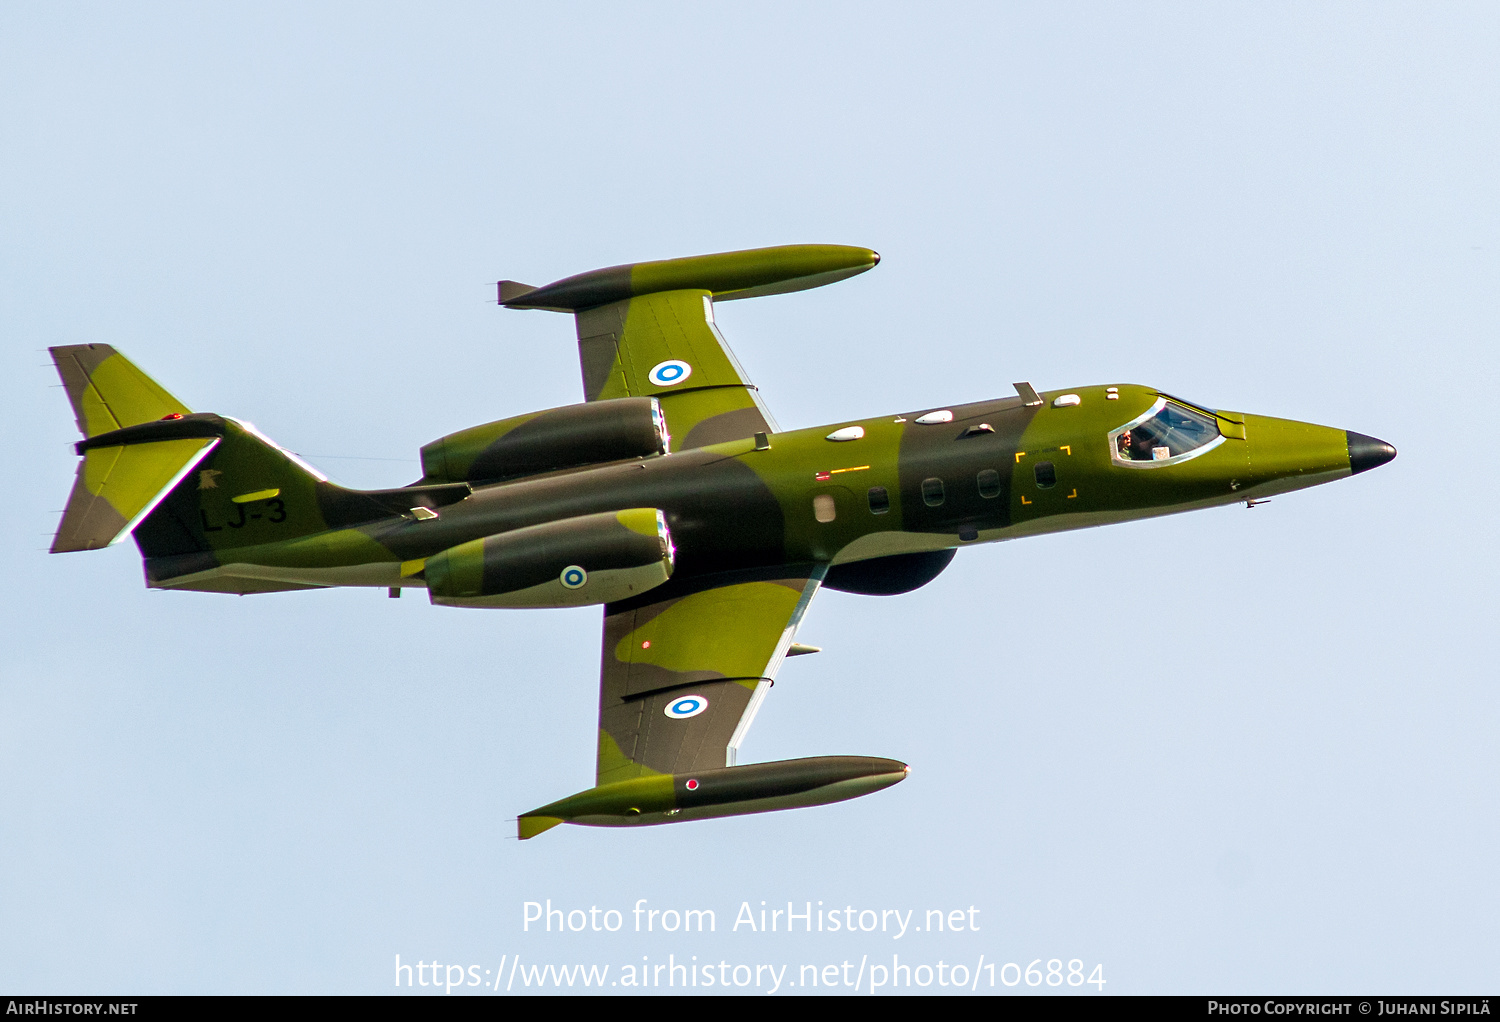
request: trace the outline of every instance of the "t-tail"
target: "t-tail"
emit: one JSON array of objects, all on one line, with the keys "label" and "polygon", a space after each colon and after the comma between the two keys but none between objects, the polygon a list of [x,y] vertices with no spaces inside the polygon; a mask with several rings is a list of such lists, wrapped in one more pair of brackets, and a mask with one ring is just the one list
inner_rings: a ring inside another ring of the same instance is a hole
[{"label": "t-tail", "polygon": [[322,473],[241,420],[211,413],[193,412],[108,344],[84,344],[50,348],[84,438],[74,446],[83,459],[51,549],[55,553],[96,549],[114,544],[132,533],[146,563],[148,585],[241,593],[316,587],[312,584],[224,576],[218,551],[271,544],[398,516],[415,506],[438,506],[463,498],[470,490],[463,484],[378,491],[350,490],[329,482]]}]

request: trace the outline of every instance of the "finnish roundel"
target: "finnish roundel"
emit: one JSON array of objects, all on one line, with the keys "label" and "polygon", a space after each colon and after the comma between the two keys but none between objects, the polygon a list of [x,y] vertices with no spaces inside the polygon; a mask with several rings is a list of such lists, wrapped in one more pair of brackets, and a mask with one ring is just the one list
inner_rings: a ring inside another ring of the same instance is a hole
[{"label": "finnish roundel", "polygon": [[648,378],[652,384],[664,387],[676,385],[684,381],[691,375],[692,367],[686,362],[679,360],[667,360],[658,364],[649,371]]},{"label": "finnish roundel", "polygon": [[675,719],[684,719],[696,716],[708,708],[708,700],[700,695],[687,695],[674,698],[667,705],[664,711],[666,716]]},{"label": "finnish roundel", "polygon": [[564,569],[560,575],[560,582],[566,589],[575,590],[582,588],[587,582],[587,572],[579,565],[570,565]]}]

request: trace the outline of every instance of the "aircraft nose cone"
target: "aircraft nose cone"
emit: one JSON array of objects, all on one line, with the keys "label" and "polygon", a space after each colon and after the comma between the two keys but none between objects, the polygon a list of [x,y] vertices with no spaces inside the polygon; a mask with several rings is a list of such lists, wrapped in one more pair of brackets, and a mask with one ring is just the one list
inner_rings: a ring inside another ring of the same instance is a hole
[{"label": "aircraft nose cone", "polygon": [[1355,474],[1384,465],[1396,457],[1397,451],[1391,444],[1378,439],[1351,431],[1346,431],[1347,437],[1351,474]]}]

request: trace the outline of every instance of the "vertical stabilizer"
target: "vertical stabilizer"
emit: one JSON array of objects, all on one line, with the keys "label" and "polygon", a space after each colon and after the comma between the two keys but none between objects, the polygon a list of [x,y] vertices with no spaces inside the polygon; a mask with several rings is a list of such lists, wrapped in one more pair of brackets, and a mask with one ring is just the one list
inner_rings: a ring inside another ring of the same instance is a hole
[{"label": "vertical stabilizer", "polygon": [[[244,421],[211,413],[194,413],[108,344],[51,348],[84,438],[74,446],[81,458],[72,492],[51,549],[56,552],[98,549],[132,533],[146,563],[148,585],[244,593],[315,587],[324,583],[282,578],[290,571],[390,561],[395,557],[354,526],[396,519],[463,500],[471,492],[465,482],[369,491],[344,489]],[[333,537],[296,550],[267,551],[327,532]],[[256,574],[228,570],[225,565],[251,561]],[[268,563],[256,557],[289,557],[289,564]],[[392,584],[380,573],[381,587]]]},{"label": "vertical stabilizer", "polygon": [[50,349],[84,439],[79,451],[82,456],[71,495],[50,551],[55,553],[94,549],[115,543],[137,524],[219,441],[183,417],[192,415],[189,409],[108,344],[59,346]]}]

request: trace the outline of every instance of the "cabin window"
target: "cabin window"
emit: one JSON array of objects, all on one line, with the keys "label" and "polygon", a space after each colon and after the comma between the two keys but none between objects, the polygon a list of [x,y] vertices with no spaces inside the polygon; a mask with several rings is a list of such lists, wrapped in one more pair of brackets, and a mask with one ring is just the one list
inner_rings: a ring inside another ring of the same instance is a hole
[{"label": "cabin window", "polygon": [[987,499],[992,499],[999,496],[1001,488],[1001,481],[999,471],[992,469],[983,469],[978,472],[976,479],[980,496]]},{"label": "cabin window", "polygon": [[836,517],[836,504],[833,496],[829,494],[819,494],[813,498],[813,509],[816,520],[821,523],[828,523],[834,521]]},{"label": "cabin window", "polygon": [[1146,467],[1198,457],[1224,441],[1214,416],[1159,397],[1147,413],[1108,434],[1111,454],[1114,463],[1134,467]]},{"label": "cabin window", "polygon": [[871,513],[876,515],[888,513],[890,507],[889,495],[886,488],[881,486],[875,486],[868,489],[868,500]]},{"label": "cabin window", "polygon": [[922,495],[925,505],[933,507],[941,506],[944,502],[944,484],[940,478],[932,477],[923,480],[921,487]]},{"label": "cabin window", "polygon": [[1034,464],[1034,477],[1038,488],[1050,488],[1056,484],[1057,478],[1054,464],[1048,460]]}]

